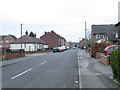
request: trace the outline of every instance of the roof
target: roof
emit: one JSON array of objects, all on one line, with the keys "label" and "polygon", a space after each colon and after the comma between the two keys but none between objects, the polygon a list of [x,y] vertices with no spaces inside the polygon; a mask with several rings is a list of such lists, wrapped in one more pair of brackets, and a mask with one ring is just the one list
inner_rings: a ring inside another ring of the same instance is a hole
[{"label": "roof", "polygon": [[119,22],[114,26],[118,27],[120,24],[120,22]]},{"label": "roof", "polygon": [[52,29],[51,32],[45,32],[45,34],[39,38],[45,37],[44,36],[47,34],[53,34],[60,38],[65,40],[66,42],[66,39],[53,31]]},{"label": "roof", "polygon": [[107,34],[109,40],[113,40],[115,36],[115,32],[117,31],[117,27],[116,29],[115,25],[111,24],[109,25],[92,25],[92,33],[91,31],[92,35],[97,34]]},{"label": "roof", "polygon": [[4,40],[6,37],[11,36],[14,40],[17,39],[14,35],[0,35],[0,39]]},{"label": "roof", "polygon": [[21,44],[21,40],[22,42],[23,43],[25,44],[30,43],[43,44],[45,44],[42,40],[34,37],[31,37],[27,35],[23,35],[23,36],[19,38],[12,42],[12,44]]}]

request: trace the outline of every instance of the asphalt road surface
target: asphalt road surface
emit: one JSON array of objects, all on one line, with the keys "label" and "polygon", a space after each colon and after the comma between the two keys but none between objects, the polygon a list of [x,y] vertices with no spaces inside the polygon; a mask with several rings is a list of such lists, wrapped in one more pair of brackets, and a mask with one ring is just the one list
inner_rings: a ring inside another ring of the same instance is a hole
[{"label": "asphalt road surface", "polygon": [[18,63],[6,66],[2,68],[2,87],[5,88],[78,88],[78,71],[77,54],[77,50],[73,49],[58,53],[49,53],[41,55],[29,55],[26,57],[30,57],[29,59]]}]

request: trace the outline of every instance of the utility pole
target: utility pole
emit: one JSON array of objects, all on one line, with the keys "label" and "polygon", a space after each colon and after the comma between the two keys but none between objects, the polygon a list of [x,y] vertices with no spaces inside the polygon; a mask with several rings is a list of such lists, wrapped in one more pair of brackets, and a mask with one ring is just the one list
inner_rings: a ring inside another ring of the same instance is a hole
[{"label": "utility pole", "polygon": [[21,51],[22,49],[22,22],[21,24]]},{"label": "utility pole", "polygon": [[85,41],[86,51],[87,53],[87,42],[86,31],[87,30],[86,27],[86,20],[85,23]]}]

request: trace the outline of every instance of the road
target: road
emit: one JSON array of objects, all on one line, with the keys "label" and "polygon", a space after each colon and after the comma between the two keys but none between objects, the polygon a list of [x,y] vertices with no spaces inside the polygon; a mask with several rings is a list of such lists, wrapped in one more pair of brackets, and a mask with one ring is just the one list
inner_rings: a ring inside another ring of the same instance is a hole
[{"label": "road", "polygon": [[22,59],[27,59],[20,62],[4,66],[2,69],[2,84],[3,88],[78,88],[76,89],[83,88],[119,88],[119,86],[109,78],[107,76],[111,75],[112,71],[104,65],[99,62],[95,61],[83,50],[79,49],[80,50],[75,49],[71,49],[66,51],[58,53],[31,54],[26,56],[27,57]]},{"label": "road", "polygon": [[62,52],[58,53],[49,53],[41,55],[30,55],[26,56],[31,58],[30,59],[17,63],[3,67],[2,70],[2,83],[3,88],[78,88],[78,71],[77,54],[77,50],[73,49]]}]

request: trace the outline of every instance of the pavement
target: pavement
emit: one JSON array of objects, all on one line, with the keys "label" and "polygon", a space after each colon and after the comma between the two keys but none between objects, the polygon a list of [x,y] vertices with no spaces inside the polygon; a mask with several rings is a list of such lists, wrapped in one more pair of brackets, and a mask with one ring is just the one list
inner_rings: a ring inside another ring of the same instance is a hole
[{"label": "pavement", "polygon": [[[91,56],[83,49],[78,49],[77,51],[79,66],[79,78],[80,78],[79,82],[81,82],[79,86],[81,88],[85,88],[83,87],[88,88],[114,88],[119,87],[120,84],[114,79],[113,80],[113,75],[111,66],[110,65],[106,65],[101,62],[100,61],[99,59],[91,58]],[[89,82],[94,81],[94,83],[91,83]],[[113,85],[113,81],[115,84],[117,85]]]}]

